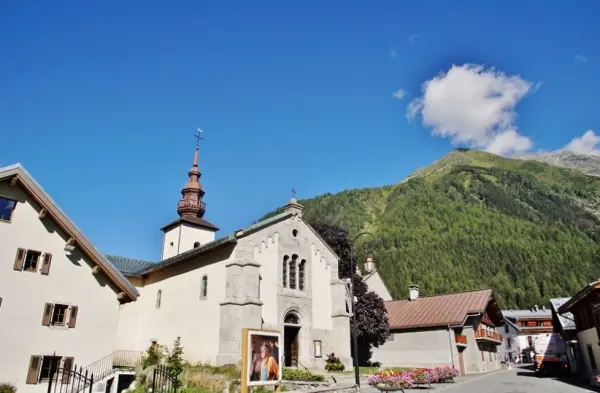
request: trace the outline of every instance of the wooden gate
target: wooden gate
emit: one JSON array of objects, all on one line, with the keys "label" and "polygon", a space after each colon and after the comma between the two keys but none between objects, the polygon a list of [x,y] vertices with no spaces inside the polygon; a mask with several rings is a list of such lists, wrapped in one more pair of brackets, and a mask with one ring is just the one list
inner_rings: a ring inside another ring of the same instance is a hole
[{"label": "wooden gate", "polygon": [[73,369],[69,368],[61,367],[51,369],[50,371],[48,383],[47,393],[92,393],[92,387],[94,383],[94,378],[93,373],[88,373],[88,371],[83,371],[82,366],[78,370],[76,365]]}]

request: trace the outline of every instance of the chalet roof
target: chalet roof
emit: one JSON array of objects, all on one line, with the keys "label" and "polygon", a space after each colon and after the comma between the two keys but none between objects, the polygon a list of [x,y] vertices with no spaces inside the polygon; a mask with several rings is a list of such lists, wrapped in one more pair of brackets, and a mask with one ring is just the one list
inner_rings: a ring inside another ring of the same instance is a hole
[{"label": "chalet roof", "polygon": [[550,309],[539,309],[537,310],[502,310],[502,315],[507,318],[518,319],[552,319],[552,314]]},{"label": "chalet roof", "polygon": [[491,303],[495,309],[489,316],[501,324],[502,319],[494,298],[492,289],[484,289],[458,293],[425,297],[420,297],[415,300],[396,300],[385,302],[389,321],[390,329],[405,329],[454,326],[462,326],[469,315],[485,312]]},{"label": "chalet roof", "polygon": [[42,208],[47,209],[47,217],[51,218],[61,230],[74,240],[76,245],[80,251],[90,258],[92,262],[99,266],[113,284],[127,295],[130,300],[136,300],[139,294],[135,288],[130,282],[112,263],[105,255],[95,248],[91,242],[50,196],[33,177],[25,169],[20,163],[0,168],[0,181],[6,181],[16,179],[17,183],[21,185],[22,189]]},{"label": "chalet roof", "polygon": [[561,306],[559,307],[558,312],[561,314],[571,311],[574,306],[591,294],[597,289],[600,289],[600,281],[596,281],[590,283],[577,293]]},{"label": "chalet roof", "polygon": [[575,330],[576,327],[573,314],[570,312],[566,312],[562,314],[558,313],[558,309],[564,304],[571,298],[565,297],[563,298],[558,298],[550,299],[551,308],[556,314],[561,327],[564,331],[569,330]]}]

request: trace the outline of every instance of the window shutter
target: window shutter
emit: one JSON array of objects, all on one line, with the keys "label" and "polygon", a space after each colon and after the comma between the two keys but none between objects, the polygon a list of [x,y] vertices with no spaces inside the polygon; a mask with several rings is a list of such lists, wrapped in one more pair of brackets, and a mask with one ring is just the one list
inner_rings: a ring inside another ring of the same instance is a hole
[{"label": "window shutter", "polygon": [[74,357],[65,357],[63,361],[62,385],[63,384],[69,384],[71,380],[71,376],[73,372]]},{"label": "window shutter", "polygon": [[78,311],[78,306],[72,306],[71,309],[70,313],[70,317],[69,321],[68,328],[75,328],[76,324],[77,317]]},{"label": "window shutter", "polygon": [[25,258],[26,250],[22,248],[18,248],[17,251],[13,268],[15,269],[13,270],[21,271],[23,267]]},{"label": "window shutter", "polygon": [[45,305],[43,317],[42,321],[42,325],[45,326],[50,326],[50,325],[52,314],[53,305],[50,303],[46,303]]},{"label": "window shutter", "polygon": [[52,254],[50,253],[45,253],[42,267],[41,272],[41,274],[48,275],[50,270],[51,262],[52,258]]},{"label": "window shutter", "polygon": [[31,356],[30,361],[29,367],[26,380],[26,384],[37,384],[39,375],[42,358],[41,356]]}]

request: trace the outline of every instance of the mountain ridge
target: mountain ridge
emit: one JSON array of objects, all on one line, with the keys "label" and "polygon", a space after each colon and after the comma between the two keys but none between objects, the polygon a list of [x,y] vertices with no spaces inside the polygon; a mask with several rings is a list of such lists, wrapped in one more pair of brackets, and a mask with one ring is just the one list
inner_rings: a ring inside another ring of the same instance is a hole
[{"label": "mountain ridge", "polygon": [[600,250],[599,201],[600,179],[573,169],[558,167],[537,161],[505,158],[476,150],[456,149],[426,167],[418,169],[403,181],[387,186],[348,190],[333,194],[329,193],[299,201],[305,208],[304,215],[309,222],[323,221],[346,228],[353,235],[366,230],[374,234],[378,241],[373,257],[394,298],[406,297],[408,284],[419,283],[425,296],[488,287],[494,288],[503,307],[521,308],[544,303],[551,297],[568,296],[600,275]]}]

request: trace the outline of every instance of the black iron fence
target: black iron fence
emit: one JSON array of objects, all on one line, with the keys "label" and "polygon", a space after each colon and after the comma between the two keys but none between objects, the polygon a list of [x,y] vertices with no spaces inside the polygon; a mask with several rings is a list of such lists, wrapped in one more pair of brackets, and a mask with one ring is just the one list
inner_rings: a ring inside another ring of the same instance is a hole
[{"label": "black iron fence", "polygon": [[152,393],[176,393],[178,388],[179,382],[178,378],[172,374],[169,368],[165,366],[157,366],[153,373],[152,388]]},{"label": "black iron fence", "polygon": [[94,375],[81,367],[76,366],[71,369],[62,367],[50,370],[47,393],[92,393],[92,387],[94,383]]}]

